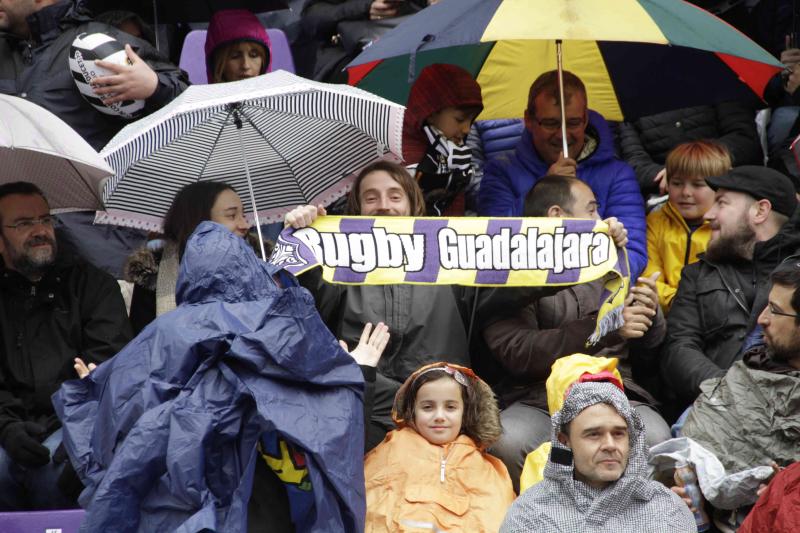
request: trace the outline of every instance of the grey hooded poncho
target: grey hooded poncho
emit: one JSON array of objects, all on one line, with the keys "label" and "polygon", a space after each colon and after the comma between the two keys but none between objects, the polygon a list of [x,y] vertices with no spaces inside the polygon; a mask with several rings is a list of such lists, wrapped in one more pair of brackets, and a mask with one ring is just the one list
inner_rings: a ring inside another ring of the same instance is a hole
[{"label": "grey hooded poncho", "polygon": [[[647,454],[643,423],[620,389],[610,383],[577,383],[568,392],[561,410],[552,416],[552,451],[544,471],[544,479],[523,493],[510,508],[501,527],[501,533],[524,533],[532,531],[546,531],[550,533],[599,532],[630,533],[688,533],[697,531],[694,519],[686,504],[675,494],[660,483],[647,479]],[[571,456],[569,449],[559,442],[557,437],[562,425],[572,421],[583,409],[599,403],[606,403],[614,407],[626,421],[629,429],[630,449],[627,467],[623,476],[606,489],[597,489],[575,479],[573,466],[553,462],[553,451],[559,450]]]}]

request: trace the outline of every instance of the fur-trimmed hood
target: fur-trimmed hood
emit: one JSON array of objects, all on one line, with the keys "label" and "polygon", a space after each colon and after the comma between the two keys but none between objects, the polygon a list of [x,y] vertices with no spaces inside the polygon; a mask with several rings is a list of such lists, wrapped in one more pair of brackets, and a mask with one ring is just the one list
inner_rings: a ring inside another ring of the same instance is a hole
[{"label": "fur-trimmed hood", "polygon": [[[136,250],[127,258],[123,269],[123,279],[136,285],[149,290],[155,290],[164,241],[155,240],[149,242],[147,246]],[[260,257],[260,249],[257,236],[249,233],[244,239],[254,250]],[[274,242],[264,238],[264,245],[267,256],[271,255]]]},{"label": "fur-trimmed hood", "polygon": [[446,368],[450,371],[459,371],[467,380],[474,393],[474,402],[477,407],[477,422],[470,435],[480,449],[486,449],[499,439],[502,433],[502,427],[500,422],[499,409],[493,392],[489,386],[470,369],[459,365],[443,362],[438,362],[421,367],[410,376],[406,380],[396,393],[392,410],[392,418],[399,428],[412,426],[411,422],[403,419],[402,414],[405,409],[406,396],[411,385],[420,374],[436,368]]},{"label": "fur-trimmed hood", "polygon": [[162,248],[157,248],[143,247],[133,252],[127,259],[123,268],[123,276],[124,280],[149,290],[155,290]]}]

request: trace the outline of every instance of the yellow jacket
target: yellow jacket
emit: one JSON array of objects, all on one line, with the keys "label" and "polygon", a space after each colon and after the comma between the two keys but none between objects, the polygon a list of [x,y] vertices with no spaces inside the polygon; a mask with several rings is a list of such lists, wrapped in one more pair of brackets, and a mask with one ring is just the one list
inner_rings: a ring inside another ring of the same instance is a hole
[{"label": "yellow jacket", "polygon": [[661,209],[653,211],[647,216],[647,241],[648,263],[644,272],[645,277],[659,270],[661,275],[657,282],[659,301],[665,314],[668,312],[677,289],[683,267],[697,261],[697,255],[706,250],[711,233],[710,226],[706,221],[692,233],[677,209],[670,202],[666,202]]},{"label": "yellow jacket", "polygon": [[367,511],[365,533],[402,532],[418,532],[426,530],[420,524],[429,523],[443,532],[497,532],[508,508],[515,499],[510,477],[506,468],[500,460],[478,449],[473,440],[464,434],[447,445],[433,445],[413,429],[408,427],[389,433],[381,444],[368,453],[365,459],[365,468]]},{"label": "yellow jacket", "polygon": [[[563,405],[564,398],[571,385],[585,374],[597,374],[601,372],[609,372],[621,384],[623,379],[617,369],[618,359],[614,357],[609,358],[579,354],[574,354],[558,359],[552,366],[551,373],[546,382],[548,409],[551,415],[560,410]],[[549,458],[551,442],[545,442],[527,455],[520,478],[520,494],[543,479],[544,468]]]}]

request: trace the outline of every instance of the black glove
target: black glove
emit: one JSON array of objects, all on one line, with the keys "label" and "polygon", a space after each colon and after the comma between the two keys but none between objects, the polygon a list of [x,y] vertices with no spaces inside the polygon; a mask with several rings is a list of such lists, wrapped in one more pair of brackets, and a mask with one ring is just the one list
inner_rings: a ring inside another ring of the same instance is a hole
[{"label": "black glove", "polygon": [[80,494],[83,490],[84,486],[73,467],[66,452],[63,441],[53,453],[52,459],[54,464],[65,464],[57,481],[57,486],[62,494],[68,498],[76,502]]},{"label": "black glove", "polygon": [[36,423],[27,421],[9,424],[5,430],[3,446],[10,457],[17,464],[28,467],[40,467],[46,465],[50,460],[50,450],[40,443],[46,437],[46,428]]},{"label": "black glove", "polygon": [[76,502],[84,488],[84,486],[74,469],[71,463],[67,461],[57,481],[57,486],[61,493],[68,498]]}]

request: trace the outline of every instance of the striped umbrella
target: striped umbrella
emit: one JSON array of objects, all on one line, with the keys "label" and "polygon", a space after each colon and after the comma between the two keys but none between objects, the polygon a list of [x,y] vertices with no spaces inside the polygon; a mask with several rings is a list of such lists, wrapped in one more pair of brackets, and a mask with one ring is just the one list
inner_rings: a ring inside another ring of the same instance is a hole
[{"label": "striped umbrella", "polygon": [[367,48],[349,66],[349,83],[404,104],[412,81],[422,68],[433,63],[454,63],[471,72],[482,86],[485,108],[479,119],[520,118],[527,103],[527,90],[538,75],[556,67],[556,40],[563,40],[563,67],[579,76],[586,85],[590,106],[612,120],[629,119],[678,108],[729,101],[759,101],[769,79],[783,68],[777,60],[737,30],[702,9],[681,0],[444,0],[414,15]]},{"label": "striped umbrella", "polygon": [[327,204],[347,193],[354,173],[380,157],[397,159],[400,153],[403,107],[353,87],[312,82],[280,70],[261,76],[232,83],[192,86],[167,106],[152,114],[123,128],[101,152],[116,173],[105,185],[103,198],[106,210],[97,214],[96,222],[133,227],[157,231],[176,193],[187,184],[207,179],[229,183],[243,199],[250,197],[257,229],[263,221],[276,221],[297,204]]}]

